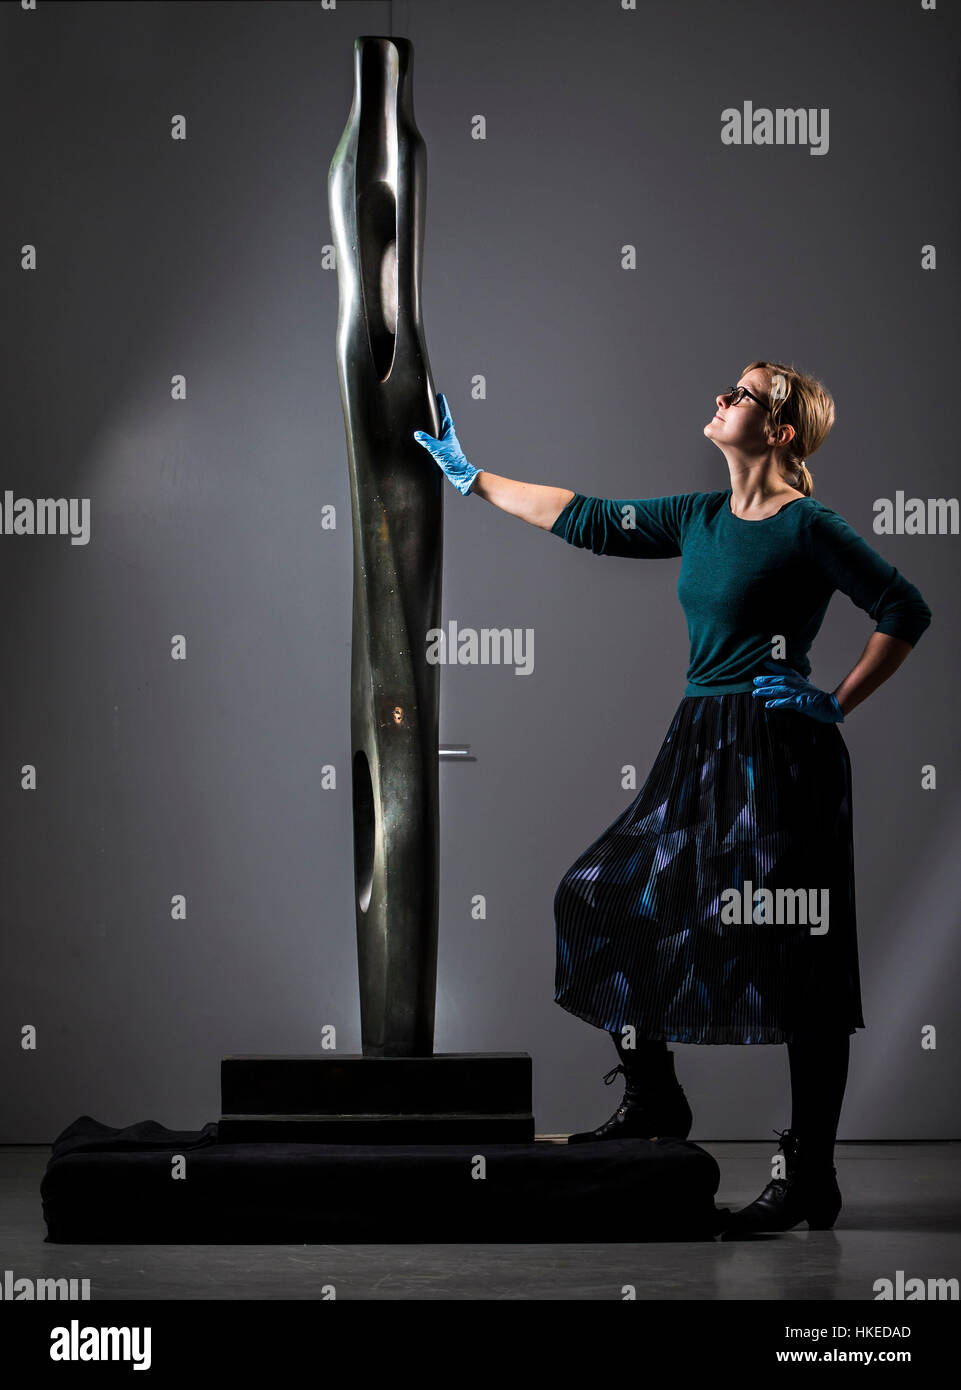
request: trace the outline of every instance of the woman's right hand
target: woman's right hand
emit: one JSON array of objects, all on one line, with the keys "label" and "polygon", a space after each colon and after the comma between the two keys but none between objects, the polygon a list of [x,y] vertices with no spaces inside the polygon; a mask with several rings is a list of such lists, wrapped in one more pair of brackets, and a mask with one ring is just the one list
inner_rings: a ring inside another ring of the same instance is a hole
[{"label": "woman's right hand", "polygon": [[422,431],[415,431],[413,437],[430,453],[449,479],[462,495],[468,495],[480,470],[471,465],[462,452],[455,430],[450,410],[446,398],[442,393],[438,393],[437,398],[442,417],[442,437],[437,439]]}]

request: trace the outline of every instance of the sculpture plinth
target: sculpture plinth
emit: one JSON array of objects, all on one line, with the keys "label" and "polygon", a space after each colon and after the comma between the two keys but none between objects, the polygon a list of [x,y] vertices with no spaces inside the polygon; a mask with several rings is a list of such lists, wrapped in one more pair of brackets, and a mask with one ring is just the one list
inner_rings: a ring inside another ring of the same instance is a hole
[{"label": "sculpture plinth", "polygon": [[224,1112],[217,1127],[219,1143],[280,1141],[377,1144],[390,1143],[532,1142],[535,1132],[531,1110],[532,1070],[528,1053],[436,1054],[426,1058],[387,1059],[331,1053],[319,1056],[258,1057],[233,1056],[222,1059],[222,1104]]}]

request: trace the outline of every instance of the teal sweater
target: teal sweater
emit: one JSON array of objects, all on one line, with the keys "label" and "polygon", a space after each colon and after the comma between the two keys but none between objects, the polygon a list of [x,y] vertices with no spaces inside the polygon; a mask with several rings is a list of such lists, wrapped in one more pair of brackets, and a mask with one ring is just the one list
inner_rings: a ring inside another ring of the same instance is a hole
[{"label": "teal sweater", "polygon": [[917,588],[870,546],[838,513],[813,498],[794,499],[768,518],[749,522],[730,511],[731,489],[642,499],[605,499],[576,493],[552,525],[552,534],[597,554],[637,558],[682,557],[677,593],[687,620],[691,651],[685,696],[751,692],[755,675],[765,674],[775,636],[784,637],[784,663],[807,678],[812,668],[807,656],[835,589],[843,591],[876,622],[876,630],[915,644],[930,622],[931,612]]}]

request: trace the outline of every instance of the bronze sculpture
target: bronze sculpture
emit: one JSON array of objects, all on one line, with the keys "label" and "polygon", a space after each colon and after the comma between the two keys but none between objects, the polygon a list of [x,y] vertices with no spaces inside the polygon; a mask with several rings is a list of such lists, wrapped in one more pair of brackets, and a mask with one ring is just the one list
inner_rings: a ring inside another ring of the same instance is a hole
[{"label": "bronze sculpture", "polygon": [[354,41],[354,102],[329,169],[328,193],[339,286],[337,358],[350,470],[354,552],[351,681],[351,734],[355,901],[364,1057],[425,1057],[433,1052],[438,926],[438,748],[439,668],[426,660],[426,632],[440,625],[443,476],[412,437],[417,428],[439,433],[440,422],[421,320],[421,283],[426,194],[426,147],[414,121],[411,90],[412,46],[406,39],[363,36]]},{"label": "bronze sculpture", "polygon": [[219,1142],[422,1143],[530,1143],[534,1135],[531,1057],[525,1053],[433,1053],[438,934],[438,760],[473,761],[467,744],[438,749],[439,666],[428,661],[428,630],[440,627],[443,475],[414,437],[416,429],[439,433],[440,417],[423,336],[420,301],[426,186],[426,150],[413,118],[411,95],[412,46],[404,39],[361,37],[355,41],[353,108],[330,165],[328,191],[339,288],[336,354],[347,438],[354,548],[351,686],[351,730],[355,905],[360,985],[362,1055],[233,1055],[222,1059]]}]

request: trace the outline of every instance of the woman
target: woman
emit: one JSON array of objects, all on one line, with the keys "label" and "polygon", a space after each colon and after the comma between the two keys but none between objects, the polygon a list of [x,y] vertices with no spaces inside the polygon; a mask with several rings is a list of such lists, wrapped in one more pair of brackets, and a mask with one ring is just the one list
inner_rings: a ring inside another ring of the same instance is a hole
[{"label": "woman", "polygon": [[[716,396],[717,412],[703,429],[726,458],[731,485],[726,490],[617,501],[513,480],[474,468],[463,455],[444,396],[442,439],[414,432],[457,487],[595,554],[637,558],[682,557],[678,593],[691,636],[687,686],[652,768],[634,802],[589,846],[563,877],[555,895],[557,946],[555,1002],[610,1034],[621,1059],[604,1080],[625,1074],[623,1102],[609,1121],[569,1142],[689,1134],[693,1119],[666,1043],[787,1043],[793,1105],[790,1128],[779,1133],[786,1171],[730,1220],[730,1233],[832,1227],[842,1204],[832,1159],[848,1067],[850,1034],[863,1025],[856,935],[850,761],[838,725],[898,668],[929,624],[931,613],[918,590],[864,541],[838,513],[816,501],[805,460],[820,446],[835,421],[834,401],[819,381],[785,364],[757,360],[744,369],[737,386]],[[810,683],[808,652],[835,589],[844,592],[877,623],[859,660],[832,693]]]}]

